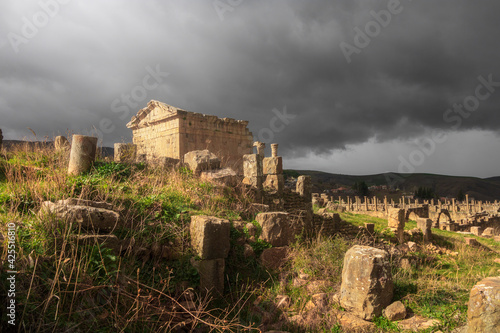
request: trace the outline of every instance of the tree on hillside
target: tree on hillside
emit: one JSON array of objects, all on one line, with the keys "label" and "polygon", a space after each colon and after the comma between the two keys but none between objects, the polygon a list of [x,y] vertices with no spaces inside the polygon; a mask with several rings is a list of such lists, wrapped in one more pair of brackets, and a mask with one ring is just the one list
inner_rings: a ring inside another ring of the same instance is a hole
[{"label": "tree on hillside", "polygon": [[368,196],[369,194],[369,192],[367,184],[363,181],[357,181],[359,182],[355,182],[352,187],[358,196]]},{"label": "tree on hillside", "polygon": [[423,187],[419,187],[415,192],[414,194],[415,198],[426,200],[429,200],[435,198],[436,196],[433,189],[431,188]]},{"label": "tree on hillside", "polygon": [[461,188],[458,192],[457,196],[457,200],[460,201],[465,201],[466,198],[464,193],[463,192]]}]

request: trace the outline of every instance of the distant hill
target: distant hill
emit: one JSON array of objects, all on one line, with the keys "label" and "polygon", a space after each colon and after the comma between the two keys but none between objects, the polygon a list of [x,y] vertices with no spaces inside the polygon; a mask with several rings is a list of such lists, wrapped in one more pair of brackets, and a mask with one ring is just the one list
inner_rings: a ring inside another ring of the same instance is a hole
[{"label": "distant hill", "polygon": [[500,200],[500,177],[493,177],[484,179],[475,177],[463,177],[421,173],[409,174],[389,173],[361,176],[357,176],[327,173],[325,172],[305,170],[285,170],[286,173],[307,175],[311,176],[314,192],[320,192],[342,186],[347,187],[351,187],[355,182],[364,181],[368,186],[377,185],[392,185],[398,188],[403,192],[411,193],[421,186],[433,188],[437,195],[443,197],[456,197],[460,190],[464,193],[478,200],[488,201]]},{"label": "distant hill", "polygon": [[[24,145],[28,145],[31,147],[53,147],[54,144],[53,141],[32,141],[10,140],[3,140],[2,145],[6,150],[8,150]],[[102,153],[101,153],[103,157],[113,157],[114,155],[114,148],[110,147],[99,147],[99,150],[100,148]]]}]

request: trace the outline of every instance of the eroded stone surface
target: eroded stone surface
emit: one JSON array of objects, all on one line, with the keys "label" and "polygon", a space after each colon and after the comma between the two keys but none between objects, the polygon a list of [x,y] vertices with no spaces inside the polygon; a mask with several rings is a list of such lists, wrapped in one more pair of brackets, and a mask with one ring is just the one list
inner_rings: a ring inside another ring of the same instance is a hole
[{"label": "eroded stone surface", "polygon": [[227,220],[205,215],[200,215],[196,216],[192,216],[190,227],[191,243],[196,253],[200,258],[205,260],[210,259],[226,258],[229,252],[230,244],[230,222]]},{"label": "eroded stone surface", "polygon": [[80,135],[73,135],[68,170],[68,174],[74,175],[78,175],[90,170],[90,168],[95,159],[97,147],[97,137],[92,137]]},{"label": "eroded stone surface", "polygon": [[215,170],[220,168],[221,162],[219,158],[208,150],[195,150],[189,152],[184,155],[184,161],[194,173],[199,173],[205,170]]},{"label": "eroded stone surface", "polygon": [[340,301],[342,306],[347,310],[365,320],[371,320],[376,316],[381,316],[382,310],[390,304],[393,294],[393,283],[391,269],[388,252],[378,249],[366,246],[359,246],[357,245],[348,250],[344,258],[344,265],[342,273],[342,281],[340,295]]},{"label": "eroded stone surface", "polygon": [[269,243],[273,246],[277,247],[289,245],[293,240],[294,236],[289,214],[285,212],[268,212],[266,213],[259,213],[256,217],[256,221],[261,225],[262,229],[261,239]]},{"label": "eroded stone surface", "polygon": [[401,320],[405,318],[407,313],[406,308],[402,302],[398,301],[389,305],[383,312],[386,318],[390,320],[390,321],[394,321]]},{"label": "eroded stone surface", "polygon": [[500,332],[500,277],[489,277],[482,280],[471,289],[468,308],[468,333],[493,332]]}]

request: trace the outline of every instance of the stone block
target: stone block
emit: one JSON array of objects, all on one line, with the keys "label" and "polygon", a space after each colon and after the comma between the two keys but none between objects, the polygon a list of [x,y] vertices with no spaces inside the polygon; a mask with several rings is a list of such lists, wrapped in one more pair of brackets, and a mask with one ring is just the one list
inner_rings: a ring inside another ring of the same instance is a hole
[{"label": "stone block", "polygon": [[256,154],[245,154],[247,155],[243,155],[243,172],[245,177],[257,177],[262,178],[263,174],[262,158],[260,155]]},{"label": "stone block", "polygon": [[367,231],[371,234],[373,234],[375,230],[374,231],[375,227],[375,224],[373,223],[365,223],[364,225]]},{"label": "stone block", "polygon": [[478,226],[473,226],[471,227],[470,228],[470,232],[475,235],[477,236],[481,236],[482,232],[482,228]]},{"label": "stone block", "polygon": [[289,245],[293,241],[295,236],[291,223],[291,219],[289,214],[285,212],[268,212],[266,213],[259,213],[256,217],[256,221],[261,225],[262,229],[261,239],[269,243],[275,247],[279,247]]},{"label": "stone block", "polygon": [[493,332],[500,332],[500,277],[489,277],[482,280],[471,289],[468,307],[468,333]]},{"label": "stone block", "polygon": [[376,316],[380,316],[384,308],[388,306],[391,302],[393,294],[393,284],[390,261],[390,255],[386,251],[366,246],[360,246],[356,245],[347,251],[344,258],[344,264],[342,274],[342,281],[340,293],[340,303],[342,307],[359,317],[366,320],[371,320]]},{"label": "stone block", "polygon": [[472,246],[480,246],[480,243],[474,238],[469,238],[468,237],[464,238],[464,239],[467,245]]},{"label": "stone block", "polygon": [[237,185],[238,181],[238,177],[235,171],[230,168],[226,168],[222,169],[206,171],[202,171],[199,177],[203,180],[209,181],[224,185],[233,186]]},{"label": "stone block", "polygon": [[296,185],[296,192],[298,193],[305,198],[310,201],[312,200],[312,185],[311,176],[302,175],[298,177]]},{"label": "stone block", "polygon": [[200,260],[195,263],[195,266],[200,276],[200,287],[202,294],[207,294],[209,293],[215,297],[219,297],[223,295],[224,287],[224,278],[225,260],[221,258],[217,259],[205,260]]},{"label": "stone block", "polygon": [[263,177],[261,176],[259,177],[244,177],[242,181],[243,184],[249,185],[260,190],[262,189],[263,185]]},{"label": "stone block", "polygon": [[407,313],[406,308],[402,302],[398,301],[397,301],[388,306],[383,312],[384,312],[385,317],[391,321],[395,321],[404,319],[405,318]]},{"label": "stone block", "polygon": [[431,232],[432,224],[432,220],[427,218],[417,218],[417,228],[418,228],[422,231],[424,239],[424,240],[429,241],[432,237],[432,230]]},{"label": "stone block", "polygon": [[405,216],[405,211],[404,209],[396,208],[389,208],[388,211],[388,227],[394,230],[397,238],[400,243],[404,243],[404,238]]},{"label": "stone block", "polygon": [[283,174],[283,168],[282,157],[267,157],[263,159],[263,174],[266,175],[279,175]]},{"label": "stone block", "polygon": [[287,245],[283,247],[276,247],[265,249],[262,253],[260,257],[261,264],[266,268],[272,270],[277,270],[287,261],[289,249]]},{"label": "stone block", "polygon": [[212,170],[219,169],[221,164],[220,159],[216,155],[212,153],[208,150],[195,150],[189,152],[184,155],[184,161],[194,173],[199,173],[204,170]]},{"label": "stone block", "polygon": [[481,236],[484,237],[491,237],[495,236],[495,232],[494,228],[490,227],[486,228],[482,233]]},{"label": "stone block", "polygon": [[278,175],[270,174],[266,176],[266,179],[263,185],[263,187],[274,191],[282,192],[284,189],[284,177],[282,174]]},{"label": "stone block", "polygon": [[192,216],[190,227],[191,243],[196,253],[201,259],[205,260],[222,258],[226,258],[229,252],[230,244],[230,222],[227,220],[205,215],[200,215],[196,216]]},{"label": "stone block", "polygon": [[114,146],[114,161],[118,163],[129,162],[134,162],[136,159],[136,155],[137,147],[135,144],[129,143],[115,143]]}]

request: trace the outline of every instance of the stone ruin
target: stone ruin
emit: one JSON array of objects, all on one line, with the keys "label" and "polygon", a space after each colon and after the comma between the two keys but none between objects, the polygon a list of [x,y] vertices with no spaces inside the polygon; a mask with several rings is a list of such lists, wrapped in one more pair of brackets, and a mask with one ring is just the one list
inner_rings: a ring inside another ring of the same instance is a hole
[{"label": "stone ruin", "polygon": [[[133,142],[138,159],[146,161],[152,161],[162,158],[166,158],[181,162],[184,155],[191,151],[207,149],[221,158],[223,164],[229,166],[240,173],[243,163],[242,156],[252,152],[252,133],[247,129],[248,121],[238,120],[227,118],[219,118],[215,116],[191,112],[157,101],[152,100],[132,118],[127,125],[133,132]],[[123,156],[119,148],[115,153],[116,160],[121,160]]]},{"label": "stone ruin", "polygon": [[384,197],[383,201],[375,197],[358,197],[334,198],[324,193],[313,193],[312,203],[327,210],[357,213],[388,219],[388,226],[395,231],[400,240],[405,222],[411,219],[417,221],[418,228],[423,231],[425,239],[430,239],[431,233],[431,227],[446,230],[472,234],[485,237],[494,237],[500,241],[500,202],[486,202],[470,200],[466,194],[466,200],[461,203],[454,199],[443,201],[411,199],[403,197],[397,203]]}]

